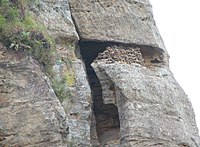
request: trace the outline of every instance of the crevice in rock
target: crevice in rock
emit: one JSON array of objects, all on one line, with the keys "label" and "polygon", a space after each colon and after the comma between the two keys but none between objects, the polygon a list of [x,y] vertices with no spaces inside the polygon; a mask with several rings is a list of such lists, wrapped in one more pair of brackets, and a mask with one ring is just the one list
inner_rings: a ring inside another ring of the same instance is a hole
[{"label": "crevice in rock", "polygon": [[[89,42],[81,42],[80,40],[79,44],[82,57],[86,65],[86,69],[88,77],[88,80],[90,84],[92,93],[93,101],[93,112],[95,116],[95,120],[96,124],[94,127],[96,127],[96,130],[94,135],[94,131],[91,132],[93,132],[91,137],[97,135],[97,140],[95,144],[93,142],[93,146],[103,145],[108,144],[114,144],[113,141],[119,141],[120,124],[119,121],[118,108],[113,104],[105,104],[103,103],[102,94],[102,86],[94,70],[91,65],[91,63],[95,60],[99,53],[105,51],[106,47],[112,45],[109,43]],[[90,128],[93,129],[95,128]]]}]

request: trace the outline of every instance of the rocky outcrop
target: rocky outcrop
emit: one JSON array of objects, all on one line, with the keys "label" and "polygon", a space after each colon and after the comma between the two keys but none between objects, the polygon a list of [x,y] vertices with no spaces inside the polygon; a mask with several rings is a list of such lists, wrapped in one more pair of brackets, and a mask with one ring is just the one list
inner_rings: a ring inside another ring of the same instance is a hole
[{"label": "rocky outcrop", "polygon": [[[21,14],[19,21],[23,20],[22,25],[28,25],[20,30],[18,25],[8,33],[0,26],[0,39],[4,44],[0,44],[0,146],[77,146],[84,147],[89,146],[132,147],[149,146],[196,147],[200,146],[200,140],[191,104],[187,96],[174,78],[168,66],[169,56],[155,24],[152,13],[151,5],[148,0],[83,0],[41,0],[37,1],[5,1],[5,7],[13,6],[9,11],[13,11],[18,2]],[[39,26],[34,28],[26,23],[32,23]],[[2,21],[7,20],[2,14]]]},{"label": "rocky outcrop", "polygon": [[42,23],[48,30],[48,33],[52,35],[57,37],[64,38],[72,40],[77,40],[78,38],[78,36],[74,26],[74,24],[71,18],[71,14],[68,2],[68,0],[61,0],[57,1],[53,0],[39,0],[38,2],[32,1],[33,2],[29,3],[29,7],[32,12],[35,16],[37,20],[38,21]]},{"label": "rocky outcrop", "polygon": [[[12,145],[12,139],[4,139],[11,135],[15,142],[13,144],[16,146],[34,145],[35,146],[61,146],[74,145],[91,146],[90,142],[91,108],[91,93],[85,70],[85,65],[81,58],[78,47],[77,49],[78,36],[71,18],[71,13],[69,9],[69,5],[67,0],[56,1],[54,0],[42,0],[38,1],[15,1],[24,7],[23,13],[26,12],[29,20],[38,26],[30,30],[25,30],[22,34],[20,28],[17,34],[19,36],[24,33],[26,38],[24,40],[28,42],[33,41],[33,46],[24,46],[28,47],[27,52],[29,55],[24,54],[24,64],[20,61],[14,66],[21,65],[21,69],[15,73],[20,77],[17,81],[19,85],[23,79],[28,79],[24,74],[24,72],[29,75],[28,87],[22,91],[16,91],[17,96],[13,97],[7,93],[0,95],[3,102],[4,98],[5,97],[15,102],[16,101],[20,100],[20,94],[24,95],[23,99],[26,105],[21,109],[17,116],[11,112],[15,111],[12,107],[8,107],[8,112],[13,109],[10,113],[6,113],[0,122],[1,134],[0,146],[3,145],[7,146]],[[29,63],[28,57],[31,56],[36,60],[40,55],[42,58],[38,60],[43,70],[40,71],[41,73],[34,72],[35,64],[36,61]],[[60,128],[59,123],[60,116],[56,113],[57,109],[62,109],[63,116],[67,118],[65,121],[67,128]],[[18,118],[22,118],[18,121],[23,121],[24,116],[26,117],[24,122],[28,127],[26,125],[18,126],[14,128],[10,126],[4,128],[4,123],[8,122],[16,123]],[[44,42],[41,40],[29,38],[29,33],[32,37],[32,33],[39,34],[46,43],[49,43],[47,49],[40,46],[38,46]],[[48,76],[52,84],[45,83],[39,84],[31,83],[38,74],[39,78],[37,82],[43,82],[41,74],[43,73],[44,78]],[[27,48],[16,48],[14,47],[22,45],[18,43],[13,47],[12,55],[18,57],[18,52],[25,53]],[[12,58],[1,58],[3,63],[8,61],[12,62]],[[3,73],[1,73],[2,76],[6,75],[10,68],[6,68]],[[27,116],[22,113],[23,109],[28,109]],[[18,133],[19,128],[22,128],[21,132],[24,132],[25,135]],[[26,70],[26,65],[31,67],[30,72]],[[13,104],[5,99],[7,105],[9,106]],[[6,133],[8,129],[12,129],[15,134],[11,132]],[[29,99],[31,95],[34,99],[34,103]],[[2,109],[1,110],[2,117],[6,110]],[[3,120],[6,115],[9,116],[4,122]],[[45,95],[44,99],[39,99],[41,96]],[[35,102],[39,106],[33,107]],[[13,85],[6,89],[12,89]],[[9,43],[6,50],[9,50]],[[36,89],[32,93],[32,88]],[[46,89],[44,94],[43,87]],[[36,47],[32,49],[35,43]],[[50,118],[49,122],[45,120]],[[9,6],[7,2],[5,6]],[[29,52],[29,50],[33,50],[33,52]],[[13,84],[14,80],[10,80]],[[6,86],[4,82],[2,86]],[[34,118],[30,118],[32,114]],[[20,137],[15,137],[16,134]],[[34,123],[36,119],[38,122]],[[51,101],[48,99],[54,99]],[[62,136],[62,130],[64,134]],[[34,132],[32,134],[28,132]],[[34,114],[30,111],[32,110]]]}]

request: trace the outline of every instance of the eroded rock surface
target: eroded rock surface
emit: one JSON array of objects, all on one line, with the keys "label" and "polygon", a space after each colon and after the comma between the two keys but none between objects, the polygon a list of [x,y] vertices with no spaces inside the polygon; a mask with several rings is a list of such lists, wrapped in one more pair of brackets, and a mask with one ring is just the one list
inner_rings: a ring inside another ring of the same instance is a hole
[{"label": "eroded rock surface", "polygon": [[[39,55],[48,54],[44,65],[40,65],[41,67],[45,66],[44,70],[41,71],[43,74],[49,76],[53,88],[51,88],[52,92],[55,92],[54,96],[55,104],[51,106],[48,106],[48,110],[44,107],[45,111],[54,115],[54,106],[57,102],[62,109],[63,113],[67,118],[65,122],[67,126],[67,132],[62,138],[62,131],[65,132],[66,128],[61,128],[57,132],[53,125],[57,125],[56,122],[43,127],[41,120],[35,127],[34,120],[40,120],[39,116],[34,116],[33,120],[30,115],[27,119],[29,127],[32,125],[34,129],[33,134],[29,135],[32,140],[26,138],[28,137],[20,135],[20,140],[18,137],[12,136],[15,140],[15,145],[20,146],[28,145],[49,146],[61,146],[74,145],[91,146],[90,143],[91,109],[91,94],[84,67],[84,64],[80,56],[76,47],[79,38],[76,32],[73,22],[71,18],[71,14],[67,0],[56,1],[52,0],[42,0],[38,1],[31,1],[26,4],[28,4],[27,11],[43,29],[42,34],[43,38],[49,35],[48,41],[54,42],[49,46],[48,51],[42,48],[36,48],[35,52],[39,53]],[[28,102],[29,96],[28,94],[32,95],[30,90],[24,89],[26,90],[15,92],[21,94],[26,93],[22,99],[27,99],[26,105],[32,105],[32,101]],[[36,113],[42,109],[42,105],[48,105],[49,100],[42,102],[36,99],[37,105],[39,105],[33,113]],[[20,115],[16,116],[11,113],[7,113],[7,122],[14,122],[18,120],[12,120],[20,117]],[[35,88],[36,86],[38,91],[37,95],[39,97],[43,92],[41,87],[30,82],[28,86]],[[16,72],[20,78],[17,83],[24,78],[23,72]],[[13,51],[13,56],[18,56],[19,52],[22,54],[24,50],[19,49],[20,51]],[[3,58],[1,62],[12,62],[12,58]],[[28,61],[27,65],[31,66],[33,64],[31,69],[34,70],[35,66],[34,63]],[[26,130],[25,126],[20,126],[24,132],[24,134],[29,133],[29,130]],[[1,142],[4,146],[4,142],[8,145],[12,145],[12,140]],[[34,77],[36,73],[29,72],[29,77]],[[6,75],[7,68],[2,74],[2,76]],[[18,129],[12,128],[14,132],[18,132]],[[41,138],[39,132],[44,132]],[[24,65],[19,61],[18,65]],[[56,140],[51,136],[57,136]],[[10,90],[14,85],[10,85]],[[0,110],[0,114],[5,112]],[[6,134],[0,136],[4,138]],[[34,55],[29,53],[30,57]],[[5,86],[5,82],[1,85]],[[46,98],[50,96],[46,94]],[[42,86],[46,84],[44,82]],[[51,131],[52,129],[56,132]],[[41,127],[37,126],[41,125]]]},{"label": "eroded rock surface", "polygon": [[6,49],[1,43],[0,46],[0,146],[63,146],[64,141],[68,133],[67,119],[64,110],[56,96],[51,86],[49,78],[44,74],[42,69],[38,62],[31,57],[27,55],[23,52],[15,51]]},{"label": "eroded rock surface", "polygon": [[131,43],[143,45],[150,45],[158,47],[162,49],[165,49],[164,45],[157,28],[156,28],[154,19],[153,18],[151,5],[148,0],[91,0],[69,0],[72,14],[74,18],[75,23],[81,39],[86,40],[112,41],[116,42]]},{"label": "eroded rock surface", "polygon": [[68,106],[71,108],[66,110],[66,111],[69,121],[68,126],[69,124],[69,136],[68,134],[69,139],[72,143],[72,145],[81,146],[91,146],[91,131],[92,111],[92,103],[91,92],[89,84],[87,80],[87,75],[84,68],[85,67],[83,61],[76,59],[78,60],[74,61],[74,65],[73,67],[75,71],[76,75],[76,83],[75,87],[73,91],[74,91],[71,98],[71,103],[66,102],[66,100],[63,104],[63,107]]}]

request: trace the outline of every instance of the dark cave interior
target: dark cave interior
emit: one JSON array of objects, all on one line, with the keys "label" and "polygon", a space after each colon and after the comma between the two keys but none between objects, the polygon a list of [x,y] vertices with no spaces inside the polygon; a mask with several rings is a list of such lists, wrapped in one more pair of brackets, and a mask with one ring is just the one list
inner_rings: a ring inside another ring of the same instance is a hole
[{"label": "dark cave interior", "polygon": [[102,144],[114,140],[119,139],[120,124],[119,121],[118,108],[113,104],[105,104],[103,103],[102,94],[102,87],[100,82],[94,70],[91,65],[91,64],[98,55],[99,53],[103,52],[106,48],[106,47],[114,45],[114,43],[108,43],[92,41],[80,41],[79,43],[81,55],[85,63],[88,79],[91,89],[93,101],[93,112],[95,116],[96,122],[96,130],[98,138],[98,141]]}]

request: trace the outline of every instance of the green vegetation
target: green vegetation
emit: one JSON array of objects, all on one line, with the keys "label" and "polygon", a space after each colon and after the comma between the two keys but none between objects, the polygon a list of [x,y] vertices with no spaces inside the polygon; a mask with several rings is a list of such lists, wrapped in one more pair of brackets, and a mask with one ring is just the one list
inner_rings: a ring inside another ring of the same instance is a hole
[{"label": "green vegetation", "polygon": [[74,142],[70,141],[68,141],[67,145],[70,147],[74,147]]},{"label": "green vegetation", "polygon": [[43,25],[42,25],[35,21],[32,15],[27,10],[27,5],[34,2],[35,1],[25,0],[0,0],[0,41],[6,45],[8,47],[12,49],[18,50],[27,51],[33,55],[38,61],[47,67],[50,64],[49,61],[50,56],[53,54],[53,50],[54,42],[52,38],[47,35],[46,30]]},{"label": "green vegetation", "polygon": [[14,7],[13,3],[11,6],[11,2],[10,4],[9,0],[0,0],[0,31],[5,33],[6,31],[10,30],[13,25],[18,26],[19,19],[20,17],[18,9],[15,7]]},{"label": "green vegetation", "polygon": [[[66,60],[60,59],[58,59],[57,58],[55,67],[52,72],[51,70],[49,73],[53,73],[50,75],[54,78],[50,78],[52,79],[52,83],[53,89],[54,89],[56,94],[59,98],[61,102],[65,99],[72,99],[71,88],[75,86],[75,74],[73,70],[72,63],[70,57],[66,57]],[[64,66],[65,68],[61,71],[58,70]]]},{"label": "green vegetation", "polygon": [[60,101],[63,102],[63,100],[67,98],[67,99],[71,99],[72,98],[72,94],[70,89],[66,82],[66,80],[67,79],[63,78],[60,80],[52,80],[52,85],[55,92]]},{"label": "green vegetation", "polygon": [[[67,42],[66,45],[69,51],[69,53],[65,59],[56,53],[55,48],[55,42],[54,38],[50,37],[47,32],[46,28],[41,24],[37,22],[33,15],[28,10],[28,5],[33,4],[39,6],[38,0],[0,0],[0,41],[6,46],[11,49],[19,51],[24,51],[30,54],[42,64],[51,79],[55,92],[61,102],[66,98],[70,98],[72,95],[69,87],[73,87],[75,84],[75,75],[71,68],[72,62],[75,58],[74,51],[75,46],[70,41],[62,40]],[[67,71],[62,75],[60,75],[54,71],[53,67],[56,63],[57,65],[61,64],[65,64],[67,67]]]}]

